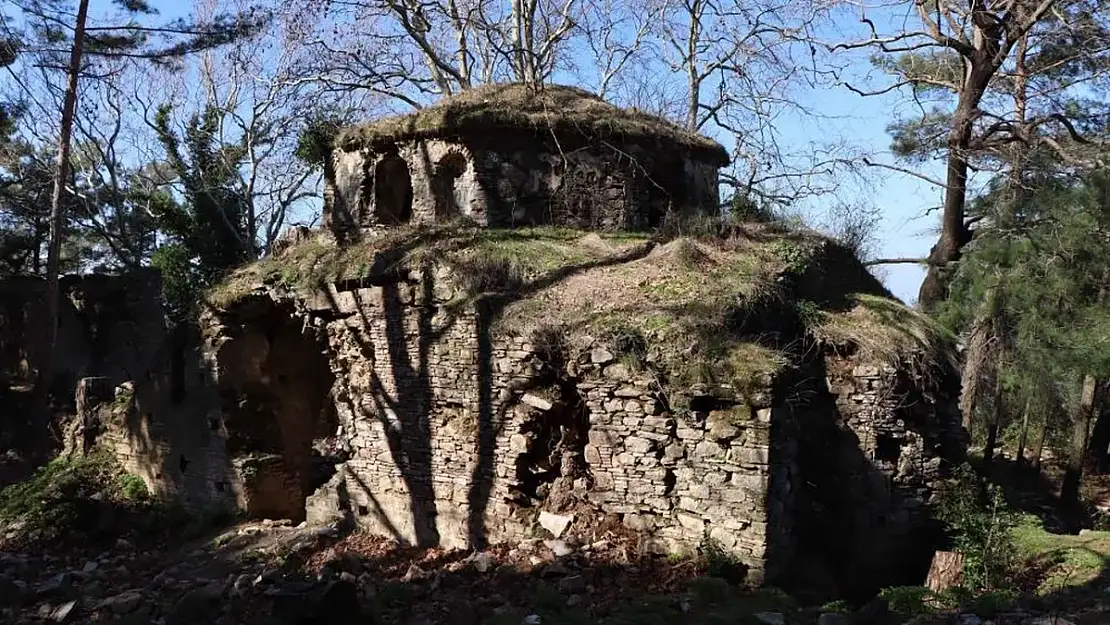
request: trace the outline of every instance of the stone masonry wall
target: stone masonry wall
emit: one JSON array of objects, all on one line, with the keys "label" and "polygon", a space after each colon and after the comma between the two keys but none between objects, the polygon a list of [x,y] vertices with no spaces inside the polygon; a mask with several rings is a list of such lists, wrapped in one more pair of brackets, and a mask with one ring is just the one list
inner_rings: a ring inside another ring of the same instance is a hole
[{"label": "stone masonry wall", "polygon": [[289,325],[319,335],[334,384],[329,395],[339,421],[334,436],[343,458],[335,475],[306,502],[309,521],[346,519],[406,543],[470,547],[518,539],[533,532],[540,509],[597,519],[610,514],[644,535],[647,546],[662,552],[690,552],[709,537],[748,565],[752,579],[789,577],[793,562],[818,562],[831,578],[848,574],[864,581],[912,547],[927,516],[925,508],[944,456],[961,445],[942,397],[906,400],[915,387],[896,370],[857,366],[850,360],[820,359],[786,379],[768,378],[744,393],[722,388],[691,388],[678,403],[690,407],[676,412],[645,374],[636,374],[597,343],[575,348],[568,363],[555,363],[542,337],[518,337],[492,329],[488,312],[460,300],[449,276],[428,269],[328,288],[305,300],[271,292],[272,306],[297,305]]}]

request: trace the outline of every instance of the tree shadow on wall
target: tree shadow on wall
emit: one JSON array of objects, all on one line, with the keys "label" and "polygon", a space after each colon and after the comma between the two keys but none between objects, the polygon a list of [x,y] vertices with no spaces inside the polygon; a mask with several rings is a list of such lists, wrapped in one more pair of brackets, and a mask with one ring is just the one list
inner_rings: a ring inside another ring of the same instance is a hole
[{"label": "tree shadow on wall", "polygon": [[[621,253],[559,268],[530,280],[495,267],[466,266],[453,268],[466,287],[466,298],[447,305],[436,298],[438,286],[435,259],[428,259],[411,272],[392,269],[344,286],[339,296],[351,295],[360,328],[348,334],[357,342],[361,358],[376,364],[388,359],[388,367],[372,367],[366,374],[366,394],[349,385],[339,396],[351,414],[380,422],[393,464],[399,471],[406,488],[414,536],[419,546],[432,546],[440,543],[433,458],[436,454],[431,420],[437,416],[435,400],[476,407],[474,435],[475,455],[468,481],[465,532],[468,544],[478,550],[489,544],[486,514],[490,505],[495,475],[496,443],[512,403],[495,397],[494,343],[491,329],[503,310],[511,303],[575,275],[594,268],[631,262],[646,255],[654,245],[646,244]],[[435,387],[435,366],[454,367],[449,356],[439,365],[441,355],[450,355],[452,340],[458,357],[458,340],[473,348],[474,380],[465,375],[455,377],[460,388]],[[342,303],[329,291],[331,317],[342,317]],[[362,287],[380,289],[380,302],[368,301],[371,296]],[[390,525],[380,504],[373,502],[375,516]],[[380,305],[381,319],[366,314],[374,305]],[[443,487],[450,487],[458,476],[444,476]],[[367,496],[374,490],[358,477]],[[399,539],[401,533],[395,526],[390,532]]]}]

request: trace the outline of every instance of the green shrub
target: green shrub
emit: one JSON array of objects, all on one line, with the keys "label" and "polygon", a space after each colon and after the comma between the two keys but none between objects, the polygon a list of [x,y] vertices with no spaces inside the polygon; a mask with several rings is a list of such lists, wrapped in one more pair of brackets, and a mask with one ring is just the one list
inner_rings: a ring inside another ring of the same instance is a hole
[{"label": "green shrub", "polygon": [[984,480],[967,464],[957,469],[952,479],[939,494],[937,517],[946,524],[956,549],[964,554],[964,586],[976,593],[1010,589],[1020,554],[1012,534],[1019,521],[1018,515],[1007,505],[1001,488]]},{"label": "green shrub", "polygon": [[878,596],[887,602],[889,609],[903,620],[936,612],[936,596],[931,590],[925,587],[911,586],[888,587],[880,591]]},{"label": "green shrub", "polygon": [[136,475],[128,473],[122,473],[118,478],[122,495],[126,499],[136,501],[141,501],[147,499],[150,494],[143,479]]},{"label": "green shrub", "polygon": [[706,531],[699,547],[701,555],[706,565],[706,571],[709,576],[723,579],[734,583],[742,581],[746,575],[747,567],[737,557],[730,553],[715,539]]}]

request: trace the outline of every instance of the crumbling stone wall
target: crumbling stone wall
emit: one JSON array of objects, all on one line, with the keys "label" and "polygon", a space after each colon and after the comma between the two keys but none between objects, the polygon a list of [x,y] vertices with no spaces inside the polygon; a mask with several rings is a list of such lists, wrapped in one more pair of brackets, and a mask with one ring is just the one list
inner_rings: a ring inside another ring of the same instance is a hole
[{"label": "crumbling stone wall", "polygon": [[[221,402],[216,396],[196,338],[185,328],[168,328],[162,308],[162,282],[157,270],[143,269],[120,275],[63,276],[60,284],[62,293],[56,354],[56,378],[50,389],[60,411],[75,417],[59,424],[66,451],[87,451],[98,444],[112,448],[127,470],[142,477],[153,494],[195,508],[236,506],[222,426]],[[45,336],[45,281],[35,277],[21,277],[0,281],[0,376],[4,384],[29,390],[41,360]],[[27,421],[22,413],[3,419],[8,424]]]},{"label": "crumbling stone wall", "polygon": [[[941,390],[927,397],[919,389],[934,388],[895,369],[863,365],[855,359],[817,353],[790,372],[756,381],[750,389],[694,388],[674,398],[662,393],[651,374],[634,371],[597,342],[568,348],[547,335],[518,336],[496,325],[490,309],[463,299],[448,274],[429,268],[330,286],[307,298],[269,290],[251,298],[251,306],[286,311],[290,327],[314,336],[326,360],[297,359],[328,372],[301,374],[334,380],[327,398],[335,412],[336,473],[308,499],[304,512],[310,521],[348,520],[406,543],[478,547],[490,542],[518,540],[534,530],[539,510],[572,514],[580,524],[611,514],[644,536],[646,545],[663,552],[692,552],[708,537],[745,562],[753,579],[823,575],[828,583],[874,584],[919,545],[927,520],[926,505],[945,458],[957,458],[963,445],[958,419]],[[244,335],[225,314],[216,333],[225,350]],[[223,396],[234,397],[241,382],[222,376]],[[291,503],[305,494],[304,481],[288,488]],[[275,375],[261,359],[252,379]],[[274,452],[287,467],[291,451]],[[246,417],[227,416],[227,423],[245,423]],[[239,409],[224,401],[225,412]],[[316,419],[309,410],[299,418]]]},{"label": "crumbling stone wall", "polygon": [[354,231],[406,223],[427,223],[462,215],[490,228],[551,224],[602,230],[644,229],[657,226],[665,215],[703,210],[715,211],[719,201],[717,186],[717,164],[686,155],[648,150],[636,144],[604,145],[562,145],[521,133],[494,136],[402,141],[387,149],[352,151],[335,150],[326,174],[325,224],[342,239],[351,236]]},{"label": "crumbling stone wall", "polygon": [[[79,378],[91,375],[106,376],[118,384],[152,368],[164,335],[160,277],[156,270],[139,270],[123,275],[64,276],[60,281],[61,294],[55,357],[57,388],[71,394]],[[47,337],[46,316],[46,281],[40,278],[25,276],[0,280],[0,379],[9,384],[27,384],[32,382],[41,360]]]}]

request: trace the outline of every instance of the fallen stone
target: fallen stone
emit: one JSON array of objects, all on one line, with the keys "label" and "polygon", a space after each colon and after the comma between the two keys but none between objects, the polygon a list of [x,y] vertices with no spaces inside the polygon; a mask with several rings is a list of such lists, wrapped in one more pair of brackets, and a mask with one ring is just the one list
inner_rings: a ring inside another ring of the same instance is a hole
[{"label": "fallen stone", "polygon": [[582,600],[581,595],[574,594],[567,598],[566,605],[569,607],[573,607],[581,604]]},{"label": "fallen stone", "polygon": [[585,577],[581,575],[573,575],[559,579],[558,587],[561,592],[569,594],[577,594],[585,591],[587,585]]},{"label": "fallen stone", "polygon": [[37,587],[35,592],[39,595],[48,595],[60,592],[68,587],[70,583],[70,577],[68,573],[59,573]]},{"label": "fallen stone", "polygon": [[559,540],[545,540],[544,543],[554,553],[556,557],[563,557],[569,555],[574,551],[565,541]]},{"label": "fallen stone", "polygon": [[958,619],[959,625],[982,625],[983,623],[982,619],[978,616],[972,613],[964,613],[959,615]]},{"label": "fallen stone", "polygon": [[590,357],[592,363],[598,365],[604,365],[614,361],[615,357],[608,349],[599,346],[591,350]]},{"label": "fallen stone", "polygon": [[493,558],[488,552],[480,552],[472,555],[469,559],[470,562],[479,573],[485,573],[490,570],[493,565]]},{"label": "fallen stone", "polygon": [[91,560],[86,562],[81,571],[82,574],[88,575],[96,571],[99,567],[99,564],[95,561]]},{"label": "fallen stone", "polygon": [[71,600],[60,605],[51,610],[48,617],[52,622],[65,623],[73,613],[77,605],[77,601]]},{"label": "fallen stone", "polygon": [[823,613],[818,618],[817,625],[850,625],[850,621],[847,616],[837,613]]},{"label": "fallen stone", "polygon": [[553,535],[556,539],[561,538],[563,534],[575,518],[572,516],[554,514],[546,511],[541,511],[539,517],[539,524]]},{"label": "fallen stone", "polygon": [[130,542],[125,539],[121,538],[116,540],[116,548],[122,550],[130,551],[134,549],[134,547],[131,542]]},{"label": "fallen stone", "polygon": [[776,612],[760,612],[753,615],[755,618],[765,625],[785,625],[785,619],[782,613]]},{"label": "fallen stone", "polygon": [[536,614],[531,614],[523,618],[522,625],[541,625],[541,617]]},{"label": "fallen stone", "polygon": [[135,610],[142,601],[143,597],[141,593],[137,591],[128,591],[103,600],[94,606],[94,610],[109,610],[118,615],[125,615]]}]

